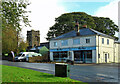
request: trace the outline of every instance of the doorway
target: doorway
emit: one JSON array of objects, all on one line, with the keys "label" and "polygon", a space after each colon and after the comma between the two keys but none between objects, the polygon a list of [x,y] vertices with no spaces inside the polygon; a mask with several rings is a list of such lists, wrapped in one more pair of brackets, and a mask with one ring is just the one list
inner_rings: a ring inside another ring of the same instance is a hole
[{"label": "doorway", "polygon": [[105,63],[107,63],[107,54],[105,54]]}]

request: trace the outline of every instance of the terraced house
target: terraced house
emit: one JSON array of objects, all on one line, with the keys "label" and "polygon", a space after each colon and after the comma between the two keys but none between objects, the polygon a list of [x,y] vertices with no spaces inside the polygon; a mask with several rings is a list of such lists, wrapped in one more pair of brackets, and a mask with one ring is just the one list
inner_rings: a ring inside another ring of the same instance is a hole
[{"label": "terraced house", "polygon": [[53,61],[62,61],[71,60],[75,62],[82,63],[105,63],[118,62],[119,57],[118,56],[118,47],[120,45],[119,43],[115,43],[114,38],[108,35],[104,34],[92,29],[88,28],[87,27],[86,25],[82,26],[84,27],[79,29],[79,24],[76,24],[75,29],[75,30],[69,32],[59,36],[51,39],[50,42],[50,60]]}]

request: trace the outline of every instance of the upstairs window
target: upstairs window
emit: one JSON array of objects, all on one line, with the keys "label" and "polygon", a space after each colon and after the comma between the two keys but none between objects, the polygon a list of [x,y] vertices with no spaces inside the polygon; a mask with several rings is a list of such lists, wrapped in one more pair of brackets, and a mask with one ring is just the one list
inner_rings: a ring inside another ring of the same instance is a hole
[{"label": "upstairs window", "polygon": [[86,43],[90,43],[90,39],[86,39]]},{"label": "upstairs window", "polygon": [[104,38],[102,38],[102,44],[104,44]]},{"label": "upstairs window", "polygon": [[80,43],[80,39],[73,39],[73,45],[81,44]]},{"label": "upstairs window", "polygon": [[54,47],[57,47],[57,42],[54,42]]},{"label": "upstairs window", "polygon": [[68,40],[62,40],[61,44],[63,45],[61,46],[67,46],[68,44]]},{"label": "upstairs window", "polygon": [[107,43],[109,46],[109,39],[107,39]]}]

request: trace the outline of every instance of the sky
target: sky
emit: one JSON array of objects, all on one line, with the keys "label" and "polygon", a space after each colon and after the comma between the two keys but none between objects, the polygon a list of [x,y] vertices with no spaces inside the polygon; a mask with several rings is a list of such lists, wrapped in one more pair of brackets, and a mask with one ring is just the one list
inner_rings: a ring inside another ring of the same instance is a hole
[{"label": "sky", "polygon": [[[55,18],[59,17],[62,14],[72,12],[84,12],[88,14],[93,16],[104,17],[108,17],[112,20],[113,20],[114,23],[118,25],[118,1],[120,0],[83,0],[85,1],[81,0],[29,0],[30,4],[31,3],[27,8],[28,11],[30,11],[32,12],[27,15],[30,17],[28,17],[31,22],[32,23],[30,23],[32,27],[24,27],[24,25],[21,33],[24,39],[26,40],[26,35],[28,30],[29,31],[32,29],[41,31],[40,32],[40,43],[45,42],[47,42],[46,37],[48,36],[46,35],[50,27],[54,25],[55,23]],[[118,35],[117,32],[116,35]]]}]

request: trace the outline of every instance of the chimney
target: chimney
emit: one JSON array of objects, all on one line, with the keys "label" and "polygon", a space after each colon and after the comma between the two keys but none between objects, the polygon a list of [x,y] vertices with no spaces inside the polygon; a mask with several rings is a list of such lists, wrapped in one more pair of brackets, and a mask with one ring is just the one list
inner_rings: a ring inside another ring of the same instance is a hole
[{"label": "chimney", "polygon": [[87,25],[84,25],[81,27],[86,28],[87,28]]},{"label": "chimney", "polygon": [[79,25],[78,21],[76,21],[75,28],[76,31],[79,32]]},{"label": "chimney", "polygon": [[79,28],[79,24],[77,20],[75,26],[76,35],[79,36],[80,35]]}]

